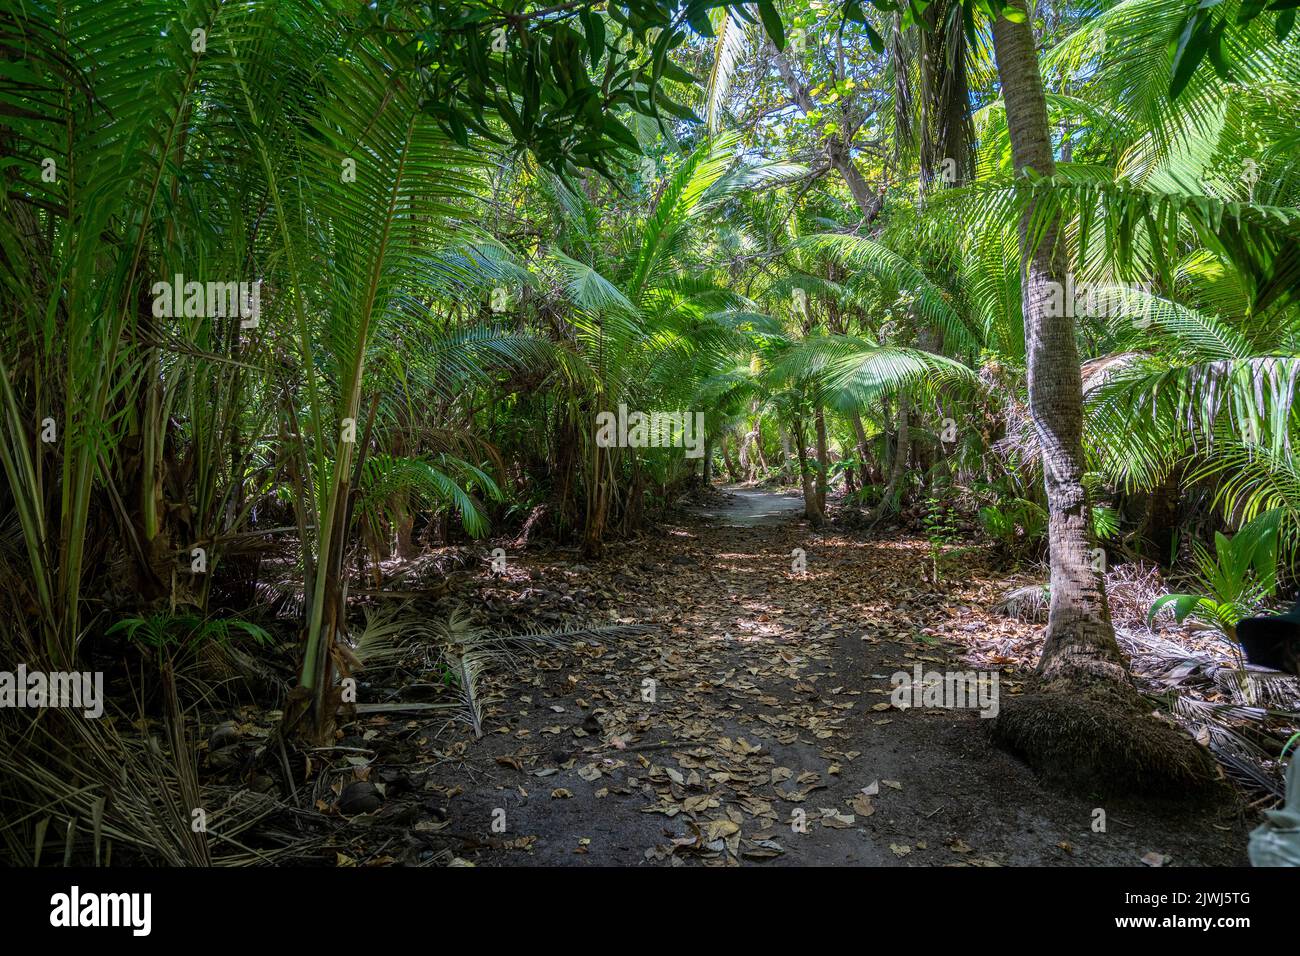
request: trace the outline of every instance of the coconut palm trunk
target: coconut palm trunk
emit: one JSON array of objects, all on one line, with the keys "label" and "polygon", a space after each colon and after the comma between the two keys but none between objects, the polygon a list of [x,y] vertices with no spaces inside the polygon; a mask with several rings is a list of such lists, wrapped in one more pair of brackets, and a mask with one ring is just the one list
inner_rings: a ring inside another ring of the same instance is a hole
[{"label": "coconut palm trunk", "polygon": [[[1082,386],[1073,318],[1049,314],[1052,290],[1064,288],[1067,264],[1058,237],[1058,223],[1053,222],[1035,245],[1028,236],[1033,207],[1024,209],[1019,228],[1030,412],[1040,445],[1048,505],[1051,578],[1051,603],[1046,639],[1038,670],[1045,679],[1091,675],[1112,680],[1126,680],[1127,669],[1111,625],[1103,575],[1092,558],[1089,506],[1083,485]],[[1050,177],[1055,171],[1045,99],[1029,18],[1016,23],[1000,15],[993,24],[994,45],[1005,104],[1015,169]]]},{"label": "coconut palm trunk", "polygon": [[[1040,445],[1049,513],[1050,613],[1036,684],[1030,692],[1002,703],[993,739],[1024,758],[1048,778],[1075,791],[1187,793],[1214,786],[1211,761],[1185,734],[1151,717],[1150,707],[1128,680],[1127,664],[1114,638],[1101,569],[1092,561],[1089,508],[1083,483],[1082,384],[1073,321],[1048,309],[1054,283],[1063,282],[1066,272],[1064,253],[1058,242],[1058,222],[1050,222],[1036,242],[1029,234],[1034,208],[1029,204],[1020,221],[1021,268],[1030,411]],[[1044,177],[1055,173],[1044,93],[1030,23],[1022,0],[1012,0],[1006,8],[1016,20],[999,15],[993,23],[993,38],[1016,170],[1032,169]]]}]

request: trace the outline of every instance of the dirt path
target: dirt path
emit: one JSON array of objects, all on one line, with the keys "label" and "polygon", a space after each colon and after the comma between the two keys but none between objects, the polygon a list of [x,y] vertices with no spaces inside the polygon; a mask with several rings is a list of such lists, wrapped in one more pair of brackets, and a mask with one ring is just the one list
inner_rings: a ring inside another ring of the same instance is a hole
[{"label": "dirt path", "polygon": [[[813,534],[800,519],[799,498],[741,489],[726,506],[700,509],[648,539],[622,544],[599,564],[557,564],[554,555],[527,558],[517,570],[531,581],[581,592],[610,619],[655,625],[656,633],[563,652],[501,679],[482,741],[464,735],[448,749],[443,737],[434,770],[410,782],[446,820],[419,822],[466,860],[486,865],[582,864],[1141,865],[1142,857],[1170,865],[1244,865],[1245,829],[1234,811],[1197,813],[1176,804],[1102,802],[1046,790],[1023,764],[987,744],[982,720],[974,710],[893,709],[890,676],[914,667],[967,670],[960,657],[991,630],[1030,626],[992,620],[987,608],[993,579],[972,556],[958,580],[927,584],[925,543]],[[791,570],[795,547],[806,552],[807,573]],[[1016,673],[1002,674],[1001,694],[1016,692]],[[1092,829],[1097,808],[1106,811],[1105,833]]]},{"label": "dirt path", "polygon": [[723,527],[752,527],[788,524],[804,511],[802,499],[797,495],[740,486],[731,486],[723,490],[729,498],[718,506],[690,508],[686,513],[698,516],[704,521]]}]

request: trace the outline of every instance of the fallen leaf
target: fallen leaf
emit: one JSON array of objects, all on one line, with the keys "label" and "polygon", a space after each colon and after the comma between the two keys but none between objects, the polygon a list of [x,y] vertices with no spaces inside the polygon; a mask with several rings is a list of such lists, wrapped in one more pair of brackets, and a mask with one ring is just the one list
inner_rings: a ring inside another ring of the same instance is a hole
[{"label": "fallen leaf", "polygon": [[870,799],[865,790],[858,793],[850,802],[852,809],[861,816],[868,817],[874,814],[875,810]]}]

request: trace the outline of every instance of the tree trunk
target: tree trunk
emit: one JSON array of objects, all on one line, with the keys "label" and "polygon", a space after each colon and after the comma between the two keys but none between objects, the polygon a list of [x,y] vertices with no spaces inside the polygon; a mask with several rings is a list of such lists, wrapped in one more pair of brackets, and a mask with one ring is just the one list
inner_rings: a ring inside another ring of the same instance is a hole
[{"label": "tree trunk", "polygon": [[403,491],[397,494],[393,509],[395,516],[393,549],[402,560],[410,560],[419,555],[419,549],[414,540],[414,528],[415,516],[411,509],[411,499],[409,491]]},{"label": "tree trunk", "polygon": [[860,413],[855,408],[849,415],[854,432],[859,462],[859,468],[863,477],[862,479],[864,486],[867,482],[867,471],[870,460],[868,441]]},{"label": "tree trunk", "polygon": [[815,528],[822,526],[825,521],[824,512],[819,509],[811,471],[808,463],[806,437],[802,419],[795,417],[793,424],[793,428],[799,467],[800,478],[805,505],[805,516]]},{"label": "tree trunk", "polygon": [[[1045,487],[1048,502],[1051,575],[1051,601],[1045,645],[1038,672],[1046,679],[1090,675],[1111,680],[1126,680],[1127,669],[1112,629],[1102,573],[1093,567],[1089,508],[1082,480],[1084,465],[1082,442],[1082,385],[1073,318],[1050,315],[1051,290],[1065,287],[1066,265],[1053,222],[1033,249],[1028,233],[1033,210],[1027,206],[1020,221],[1021,265],[1030,411],[1042,452]],[[1029,18],[1017,24],[1000,15],[993,24],[993,36],[1016,172],[1031,168],[1041,177],[1055,174],[1044,92]],[[1023,10],[1024,0],[1013,0]]]},{"label": "tree trunk", "polygon": [[[863,225],[870,225],[883,209],[885,190],[883,186],[873,191],[854,163],[851,154],[851,142],[835,131],[827,137],[826,148],[829,163],[842,177],[863,217]],[[776,52],[773,46],[777,68],[795,102],[805,115],[821,112],[819,105],[812,95],[812,91],[799,80],[785,54]]]},{"label": "tree trunk", "polygon": [[818,466],[815,485],[816,491],[818,511],[824,516],[826,512],[826,498],[829,464],[828,445],[824,411],[819,401],[815,408],[815,423],[816,451]]},{"label": "tree trunk", "polygon": [[879,502],[870,519],[873,524],[892,512],[896,507],[896,501],[906,469],[910,446],[909,423],[909,403],[905,397],[900,396],[898,419],[898,430],[889,478]]},{"label": "tree trunk", "polygon": [[850,152],[850,144],[837,135],[832,135],[827,141],[827,153],[830,164],[842,177],[863,217],[863,226],[870,226],[878,216],[883,207],[885,191],[883,186],[873,191],[855,165]]},{"label": "tree trunk", "polygon": [[734,484],[740,482],[740,474],[737,464],[730,451],[730,436],[728,435],[723,437],[722,452],[723,461],[730,479]]},{"label": "tree trunk", "polygon": [[553,536],[557,541],[567,541],[576,522],[576,478],[580,441],[577,426],[571,414],[566,410],[557,415],[551,445],[554,462],[550,466],[550,474],[554,477],[547,507],[540,514],[545,515],[550,522]]},{"label": "tree trunk", "polygon": [[[1021,266],[1030,409],[1041,450],[1049,514],[1050,612],[1038,676],[1030,691],[1003,703],[993,731],[994,741],[1023,756],[1048,779],[1078,792],[1192,794],[1217,787],[1213,764],[1204,751],[1179,730],[1152,717],[1150,706],[1127,679],[1127,666],[1111,627],[1103,574],[1091,561],[1089,508],[1082,482],[1082,386],[1073,320],[1049,313],[1052,284],[1065,280],[1065,261],[1057,240],[1057,223],[1049,223],[1032,249],[1028,233],[1033,211],[1028,205],[1020,222]],[[1051,176],[1054,170],[1044,94],[1030,23],[1022,0],[1012,0],[1008,8],[1020,10],[1021,23],[999,16],[993,23],[993,38],[1016,170]]]},{"label": "tree trunk", "polygon": [[1156,560],[1161,566],[1167,569],[1173,565],[1175,556],[1174,552],[1175,534],[1177,529],[1180,499],[1180,480],[1183,470],[1175,467],[1165,477],[1146,497],[1146,507],[1140,537],[1151,542]]},{"label": "tree trunk", "polygon": [[603,554],[603,540],[609,514],[611,488],[614,478],[609,451],[592,442],[592,468],[588,490],[582,549],[583,557],[598,558]]},{"label": "tree trunk", "polygon": [[751,482],[755,480],[757,472],[757,461],[760,453],[758,449],[761,433],[761,419],[756,419],[752,428],[741,438],[739,451],[741,471],[745,481]]}]

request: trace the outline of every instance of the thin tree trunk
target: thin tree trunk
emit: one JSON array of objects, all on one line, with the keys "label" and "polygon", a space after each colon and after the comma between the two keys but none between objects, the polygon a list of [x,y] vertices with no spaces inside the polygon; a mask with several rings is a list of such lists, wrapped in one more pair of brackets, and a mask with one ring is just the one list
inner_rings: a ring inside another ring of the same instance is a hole
[{"label": "thin tree trunk", "polygon": [[613,480],[611,457],[607,450],[593,442],[592,470],[588,490],[582,549],[584,557],[597,558],[603,554],[603,540],[609,514],[611,487]]},{"label": "thin tree trunk", "polygon": [[859,468],[864,486],[867,482],[867,471],[870,460],[868,441],[860,413],[855,408],[849,415],[854,432],[859,460]]},{"label": "thin tree trunk", "polygon": [[829,468],[829,461],[827,436],[824,411],[819,401],[815,408],[815,430],[818,467],[815,484],[818,510],[824,515],[826,511],[826,497]]},{"label": "thin tree trunk", "polygon": [[889,478],[880,501],[871,518],[872,524],[895,510],[898,493],[906,468],[910,446],[909,423],[909,404],[906,398],[900,396],[897,438]]},{"label": "thin tree trunk", "polygon": [[854,163],[850,151],[850,144],[837,135],[832,135],[827,141],[827,154],[830,164],[842,177],[862,215],[864,227],[871,225],[878,216],[884,204],[884,189],[872,190]]},{"label": "thin tree trunk", "polygon": [[745,481],[750,482],[754,481],[756,476],[756,456],[754,452],[758,443],[759,429],[758,422],[743,436],[739,443],[739,455],[741,472]]},{"label": "thin tree trunk", "polygon": [[[879,215],[884,203],[884,188],[873,190],[857,168],[851,156],[851,142],[836,131],[827,137],[826,148],[829,163],[842,177],[863,217],[863,225],[870,225]],[[805,115],[820,113],[821,109],[812,95],[812,91],[799,80],[785,54],[777,52],[773,46],[777,68],[795,102]]]},{"label": "thin tree trunk", "polygon": [[737,464],[730,451],[730,435],[723,437],[722,451],[722,455],[730,480],[734,483],[740,481],[740,474]]},{"label": "thin tree trunk", "polygon": [[[1102,573],[1093,567],[1088,503],[1082,481],[1084,466],[1082,443],[1082,385],[1073,318],[1049,314],[1051,289],[1063,287],[1067,268],[1057,238],[1057,223],[1052,223],[1032,250],[1029,230],[1033,207],[1026,207],[1020,222],[1021,265],[1030,411],[1042,451],[1049,520],[1051,600],[1045,644],[1038,670],[1045,680],[1091,676],[1117,681],[1126,679],[1126,666],[1112,629]],[[1040,176],[1053,176],[1054,166],[1044,94],[1030,21],[1013,22],[1000,15],[993,23],[993,36],[1016,172],[1031,168]],[[1011,2],[1024,14],[1023,0]]]},{"label": "thin tree trunk", "polygon": [[816,527],[820,527],[825,521],[824,513],[818,506],[815,489],[806,451],[806,435],[802,420],[796,416],[793,423],[793,428],[799,467],[799,471],[805,506],[805,517]]}]

